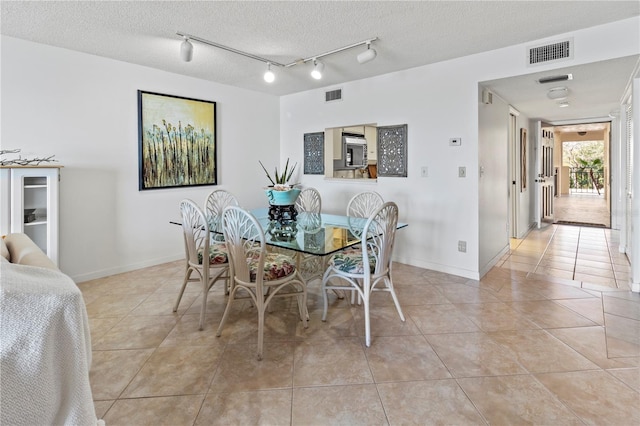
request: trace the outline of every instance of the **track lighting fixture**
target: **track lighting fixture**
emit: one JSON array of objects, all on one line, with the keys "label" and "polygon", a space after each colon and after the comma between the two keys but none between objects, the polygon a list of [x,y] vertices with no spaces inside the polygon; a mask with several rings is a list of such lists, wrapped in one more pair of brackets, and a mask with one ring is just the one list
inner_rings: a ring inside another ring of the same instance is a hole
[{"label": "track lighting fixture", "polygon": [[322,72],[324,68],[324,64],[321,62],[314,59],[313,64],[314,62],[314,67],[312,71],[311,70],[311,75],[314,79],[318,80],[322,78]]},{"label": "track lighting fixture", "polygon": [[190,42],[188,37],[184,37],[184,41],[181,43],[180,50],[180,55],[183,61],[188,62],[192,61],[193,53],[193,46]]},{"label": "track lighting fixture", "polygon": [[289,63],[281,63],[227,46],[201,38],[196,36],[181,32],[175,33],[184,39],[181,45],[180,54],[183,61],[188,62],[192,60],[193,52],[193,46],[191,42],[195,41],[253,59],[267,64],[267,70],[264,75],[265,82],[272,83],[275,79],[275,74],[271,70],[271,66],[283,68],[288,68],[309,62],[313,62],[314,68],[311,74],[314,79],[321,79],[324,64],[318,59],[362,45],[367,45],[367,49],[356,56],[359,63],[365,63],[371,61],[376,57],[377,53],[370,45],[379,38],[375,37],[346,46],[316,55],[305,58],[301,58]]},{"label": "track lighting fixture", "polygon": [[376,57],[377,53],[375,49],[371,48],[371,42],[367,42],[367,50],[364,51],[357,55],[357,61],[361,64],[363,64],[372,60]]},{"label": "track lighting fixture", "polygon": [[267,70],[264,75],[264,80],[269,83],[272,83],[275,79],[275,75],[271,69],[271,63],[267,63]]}]

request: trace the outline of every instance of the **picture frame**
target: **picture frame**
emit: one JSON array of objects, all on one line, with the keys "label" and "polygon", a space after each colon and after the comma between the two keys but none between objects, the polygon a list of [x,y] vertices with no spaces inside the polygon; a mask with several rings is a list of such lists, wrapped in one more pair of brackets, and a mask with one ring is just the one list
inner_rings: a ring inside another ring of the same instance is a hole
[{"label": "picture frame", "polygon": [[217,173],[216,102],[138,90],[138,138],[139,160],[139,190],[145,190],[208,185],[217,185]]},{"label": "picture frame", "polygon": [[525,191],[527,187],[527,128],[520,128],[520,168],[521,174],[520,183],[520,187],[521,193]]}]

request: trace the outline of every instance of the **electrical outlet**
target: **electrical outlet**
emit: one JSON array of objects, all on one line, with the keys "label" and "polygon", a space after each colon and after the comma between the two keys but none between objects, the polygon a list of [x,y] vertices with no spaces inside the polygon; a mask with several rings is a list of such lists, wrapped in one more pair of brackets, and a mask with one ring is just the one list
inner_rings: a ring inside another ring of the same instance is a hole
[{"label": "electrical outlet", "polygon": [[424,166],[422,167],[421,168],[421,177],[428,177],[428,167]]},{"label": "electrical outlet", "polygon": [[466,176],[466,167],[464,166],[459,166],[458,171],[458,177],[463,178],[467,177]]},{"label": "electrical outlet", "polygon": [[452,146],[461,146],[461,138],[450,138],[449,141],[449,145]]},{"label": "electrical outlet", "polygon": [[458,241],[458,251],[461,252],[466,253],[466,241]]}]

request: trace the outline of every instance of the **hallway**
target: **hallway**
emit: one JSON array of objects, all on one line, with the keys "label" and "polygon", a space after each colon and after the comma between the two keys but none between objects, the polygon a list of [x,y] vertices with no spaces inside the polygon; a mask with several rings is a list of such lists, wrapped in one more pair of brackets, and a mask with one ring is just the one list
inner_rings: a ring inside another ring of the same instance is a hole
[{"label": "hallway", "polygon": [[618,251],[619,231],[592,227],[548,224],[539,229],[532,229],[525,239],[511,239],[511,250],[495,265],[502,268],[555,277],[563,280],[565,284],[602,291],[618,290],[630,290],[630,264],[625,254]]}]

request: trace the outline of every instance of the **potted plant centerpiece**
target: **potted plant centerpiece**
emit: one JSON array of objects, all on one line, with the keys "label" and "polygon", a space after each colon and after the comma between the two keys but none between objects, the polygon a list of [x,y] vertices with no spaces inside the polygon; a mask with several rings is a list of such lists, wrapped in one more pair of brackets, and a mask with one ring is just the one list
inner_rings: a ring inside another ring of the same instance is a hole
[{"label": "potted plant centerpiece", "polygon": [[274,176],[273,179],[260,160],[259,162],[272,185],[265,189],[265,192],[269,200],[270,205],[285,206],[294,205],[300,193],[300,189],[294,187],[297,184],[292,184],[289,182],[295,170],[297,163],[289,170],[289,159],[287,159],[284,170],[279,174],[277,167],[275,169]]}]

